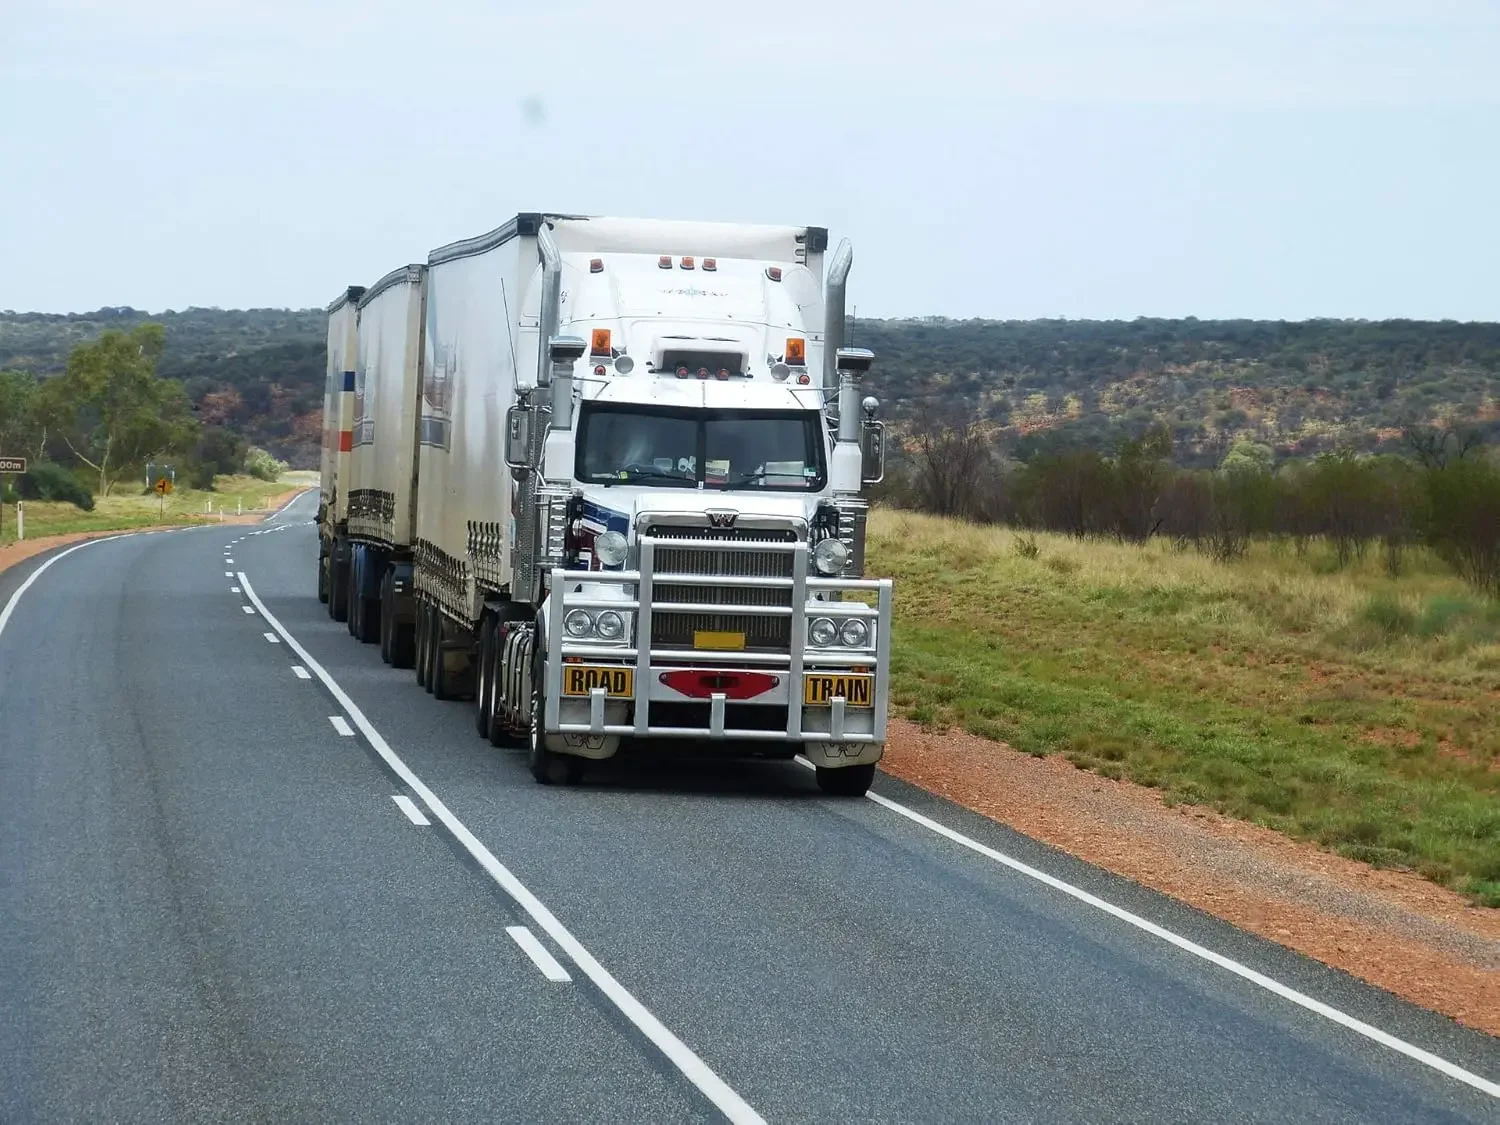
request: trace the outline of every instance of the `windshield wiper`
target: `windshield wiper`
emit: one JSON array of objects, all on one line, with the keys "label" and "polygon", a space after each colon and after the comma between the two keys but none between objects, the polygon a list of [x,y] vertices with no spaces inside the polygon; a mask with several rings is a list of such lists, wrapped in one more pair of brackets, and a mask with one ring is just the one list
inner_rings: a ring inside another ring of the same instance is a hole
[{"label": "windshield wiper", "polygon": [[592,480],[604,484],[621,483],[644,480],[668,481],[681,484],[691,484],[696,483],[694,479],[681,474],[659,470],[651,470],[635,468],[629,468],[606,472],[596,472],[590,475]]},{"label": "windshield wiper", "polygon": [[762,469],[753,472],[743,473],[731,478],[726,478],[723,483],[714,487],[730,488],[760,480],[768,475],[766,470]]}]

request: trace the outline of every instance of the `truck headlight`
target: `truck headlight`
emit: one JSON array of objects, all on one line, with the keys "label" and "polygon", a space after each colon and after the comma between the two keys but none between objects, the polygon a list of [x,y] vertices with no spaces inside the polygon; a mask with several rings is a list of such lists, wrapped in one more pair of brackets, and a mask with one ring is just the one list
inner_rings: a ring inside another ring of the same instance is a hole
[{"label": "truck headlight", "polygon": [[607,641],[617,640],[624,634],[624,622],[620,614],[614,611],[607,610],[600,613],[593,624],[598,637]]},{"label": "truck headlight", "polygon": [[849,549],[843,541],[836,538],[827,538],[820,541],[812,550],[812,559],[814,566],[819,573],[826,576],[833,576],[841,573],[849,559]]},{"label": "truck headlight", "polygon": [[838,636],[838,629],[833,620],[825,617],[813,619],[809,627],[809,636],[813,644],[820,647],[825,647],[833,644]]},{"label": "truck headlight", "polygon": [[844,621],[840,633],[840,640],[845,647],[860,648],[865,646],[870,632],[864,621],[858,618],[851,618]]},{"label": "truck headlight", "polygon": [[625,536],[618,531],[606,530],[595,537],[593,543],[593,553],[603,567],[614,568],[622,566],[627,555],[627,542]]},{"label": "truck headlight", "polygon": [[569,635],[575,638],[585,638],[593,631],[594,621],[591,615],[583,609],[575,609],[567,613],[564,620],[564,628]]}]

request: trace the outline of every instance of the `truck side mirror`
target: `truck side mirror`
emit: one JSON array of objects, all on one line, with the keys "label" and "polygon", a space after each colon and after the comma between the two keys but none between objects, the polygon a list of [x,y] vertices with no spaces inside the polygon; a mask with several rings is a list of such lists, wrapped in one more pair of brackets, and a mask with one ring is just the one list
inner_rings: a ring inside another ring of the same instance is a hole
[{"label": "truck side mirror", "polygon": [[529,462],[532,413],[530,409],[519,404],[509,407],[506,416],[505,460],[508,468],[514,471],[523,471],[529,468]]},{"label": "truck side mirror", "polygon": [[861,431],[862,483],[867,485],[880,483],[884,479],[885,461],[884,422],[866,418],[863,422]]}]

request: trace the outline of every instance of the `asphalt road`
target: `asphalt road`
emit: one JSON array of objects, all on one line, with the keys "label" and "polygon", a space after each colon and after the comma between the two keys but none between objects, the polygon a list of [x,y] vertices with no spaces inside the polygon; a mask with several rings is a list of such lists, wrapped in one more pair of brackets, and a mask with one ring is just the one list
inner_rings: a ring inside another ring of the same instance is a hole
[{"label": "asphalt road", "polygon": [[1500,1044],[882,776],[871,800],[826,799],[797,763],[614,765],[577,790],[535,786],[518,751],[496,750],[474,734],[469,704],[437,702],[329,619],[315,598],[312,503],[304,498],[266,528],[222,526],[109,539],[0,574],[0,611],[31,577],[0,633],[0,1121],[755,1121],[1500,1121]]}]

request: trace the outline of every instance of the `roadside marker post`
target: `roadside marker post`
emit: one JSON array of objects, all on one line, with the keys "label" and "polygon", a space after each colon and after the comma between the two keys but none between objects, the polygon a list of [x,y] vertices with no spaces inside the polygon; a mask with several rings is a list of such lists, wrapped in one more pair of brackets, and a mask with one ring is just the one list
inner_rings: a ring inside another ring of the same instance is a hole
[{"label": "roadside marker post", "polygon": [[[0,529],[3,529],[3,494],[6,474],[24,474],[27,470],[27,461],[25,457],[0,456]],[[23,538],[24,530],[21,502],[18,497],[17,504],[17,539]]]}]

